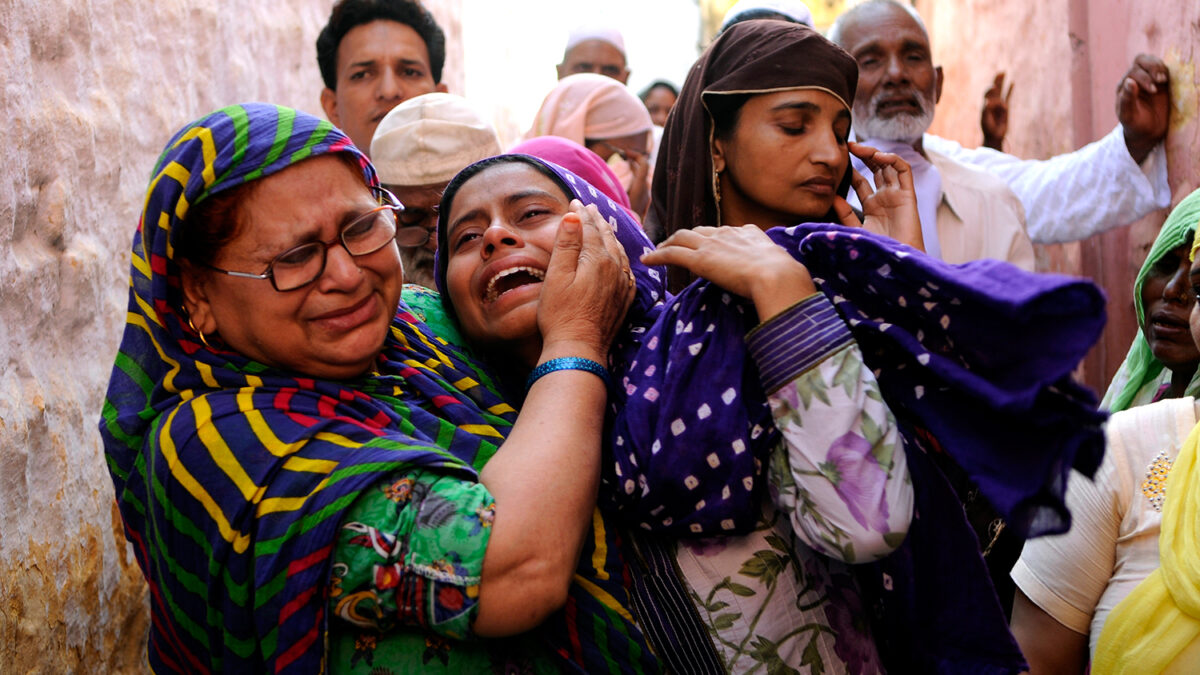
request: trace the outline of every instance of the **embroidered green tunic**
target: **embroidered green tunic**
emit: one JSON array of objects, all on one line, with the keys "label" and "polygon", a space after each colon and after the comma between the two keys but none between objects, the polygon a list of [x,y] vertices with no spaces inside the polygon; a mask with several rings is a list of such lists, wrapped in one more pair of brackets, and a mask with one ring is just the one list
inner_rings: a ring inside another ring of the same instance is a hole
[{"label": "embroidered green tunic", "polygon": [[483,485],[424,471],[394,473],[391,478],[365,491],[347,512],[336,539],[330,592],[329,669],[335,673],[461,672],[466,673],[509,672],[551,673],[559,671],[549,651],[531,637],[491,640],[471,639],[471,623],[477,611],[480,577],[495,511],[494,499]]}]

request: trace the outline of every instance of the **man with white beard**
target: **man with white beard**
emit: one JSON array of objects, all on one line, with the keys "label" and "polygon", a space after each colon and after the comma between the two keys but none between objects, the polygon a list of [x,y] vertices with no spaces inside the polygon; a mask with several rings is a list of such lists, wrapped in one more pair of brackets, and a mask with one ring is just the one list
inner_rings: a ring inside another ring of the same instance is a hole
[{"label": "man with white beard", "polygon": [[[935,106],[941,95],[943,78],[940,66],[934,67],[927,32],[915,10],[891,0],[874,0],[858,5],[838,18],[829,37],[855,58],[859,66],[859,83],[853,106],[853,124],[856,137],[864,144],[902,156],[912,167],[926,251],[952,264],[985,258],[1001,259],[1030,271],[1035,266],[1031,240],[1025,231],[1024,211],[1017,196],[999,179],[925,148],[922,140],[933,119]],[[855,168],[867,178],[872,174],[854,157]],[[852,193],[851,204],[857,205]]]}]

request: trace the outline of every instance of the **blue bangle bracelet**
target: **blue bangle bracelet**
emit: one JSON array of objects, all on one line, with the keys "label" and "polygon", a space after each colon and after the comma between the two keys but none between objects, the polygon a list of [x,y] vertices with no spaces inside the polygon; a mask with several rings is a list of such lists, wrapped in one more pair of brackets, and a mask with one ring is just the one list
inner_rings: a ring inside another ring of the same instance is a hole
[{"label": "blue bangle bracelet", "polygon": [[526,390],[527,392],[538,379],[552,372],[566,370],[579,370],[592,373],[601,378],[607,388],[609,384],[609,377],[607,369],[601,364],[595,361],[579,357],[561,357],[549,360],[537,366],[529,375],[526,382]]}]

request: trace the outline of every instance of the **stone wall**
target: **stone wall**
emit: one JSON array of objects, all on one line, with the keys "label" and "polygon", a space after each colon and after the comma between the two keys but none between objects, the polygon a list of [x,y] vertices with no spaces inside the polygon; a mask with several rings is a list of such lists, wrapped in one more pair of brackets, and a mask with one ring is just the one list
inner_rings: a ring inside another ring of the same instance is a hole
[{"label": "stone wall", "polygon": [[[271,101],[319,114],[320,77],[315,60],[315,40],[333,0],[168,0],[134,3],[109,0],[0,0],[0,72],[5,73],[0,98],[0,143],[6,160],[0,167],[0,407],[0,660],[2,672],[141,672],[148,617],[144,581],[124,540],[96,424],[127,304],[129,249],[149,172],[166,139],[181,125],[220,106],[250,100]],[[460,0],[431,3],[452,44],[445,77],[452,91],[462,91]]]}]

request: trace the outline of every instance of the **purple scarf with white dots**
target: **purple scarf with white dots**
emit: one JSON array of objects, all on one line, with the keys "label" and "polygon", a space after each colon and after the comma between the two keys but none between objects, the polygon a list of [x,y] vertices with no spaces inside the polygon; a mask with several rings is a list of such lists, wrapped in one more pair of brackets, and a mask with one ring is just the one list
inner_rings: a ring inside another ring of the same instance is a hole
[{"label": "purple scarf with white dots", "polygon": [[1104,296],[1091,282],[1062,276],[1028,273],[996,259],[951,265],[862,230],[811,224],[769,231],[770,237],[807,265],[818,286],[849,325],[867,365],[874,370],[886,402],[901,425],[915,497],[914,519],[903,547],[881,561],[855,568],[875,624],[876,643],[890,672],[1017,673],[1026,668],[979,553],[978,542],[943,468],[956,483],[964,474],[1022,538],[1064,532],[1071,526],[1063,495],[1072,466],[1090,477],[1103,457],[1103,413],[1097,410],[1094,395],[1071,379],[1070,373],[1098,338],[1105,322]]},{"label": "purple scarf with white dots", "polygon": [[[808,267],[818,286],[847,321],[895,416],[921,433],[922,443],[956,461],[1018,533],[1028,536],[1064,532],[1070,525],[1062,494],[1067,473],[1073,465],[1090,474],[1102,456],[1102,413],[1096,412],[1094,395],[1069,378],[1105,325],[1104,296],[1091,282],[1062,276],[1028,273],[995,259],[952,266],[863,230],[822,223],[772,230],[770,237]],[[701,279],[672,298],[665,290],[663,269],[643,266],[637,258],[652,247],[639,225],[602,194],[565,169],[543,161],[584,204],[595,204],[615,226],[638,282],[638,297],[610,357],[615,389],[610,392],[612,454],[601,499],[637,527],[682,535],[711,535],[751,529],[763,463],[778,440],[758,374],[744,344],[744,335],[759,322],[751,303]]]}]

